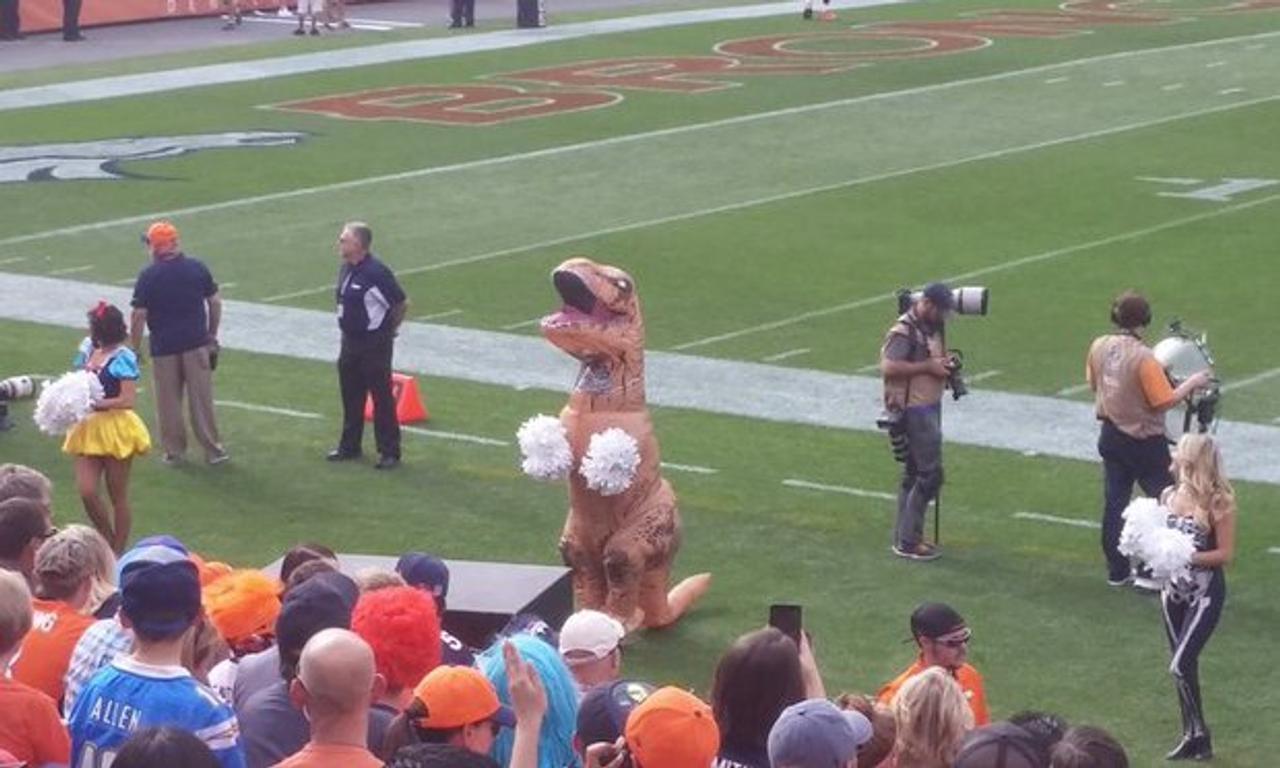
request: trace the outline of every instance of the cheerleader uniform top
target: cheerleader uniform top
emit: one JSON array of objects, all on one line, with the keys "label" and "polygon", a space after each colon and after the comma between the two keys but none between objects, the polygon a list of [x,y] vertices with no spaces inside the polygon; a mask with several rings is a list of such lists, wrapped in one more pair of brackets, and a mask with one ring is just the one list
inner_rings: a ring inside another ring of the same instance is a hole
[{"label": "cheerleader uniform top", "polygon": [[[122,460],[148,452],[150,448],[150,436],[144,423],[132,409],[112,409],[93,412],[68,433],[63,445],[63,452],[73,455],[116,458]],[[87,370],[96,375],[103,388],[104,398],[114,398],[120,395],[122,381],[140,379],[140,370],[136,355],[131,349],[122,346],[96,371],[87,367],[93,351],[92,341],[87,337],[81,344],[72,364],[78,370]]]},{"label": "cheerleader uniform top", "polygon": [[[1175,599],[1193,600],[1205,595],[1214,582],[1225,580],[1223,569],[1219,566],[1207,567],[1192,564],[1189,577],[1176,579],[1169,582],[1166,588]],[[1209,526],[1203,526],[1192,516],[1178,514],[1170,511],[1167,518],[1167,527],[1177,530],[1192,537],[1196,552],[1212,551],[1217,548],[1216,532]]]},{"label": "cheerleader uniform top", "polygon": [[131,348],[121,346],[97,372],[86,367],[93,352],[92,340],[87,337],[81,343],[73,360],[73,368],[77,370],[87,370],[96,374],[104,390],[104,398],[119,397],[121,389],[121,380],[138,380],[140,376],[140,369],[136,355]]}]

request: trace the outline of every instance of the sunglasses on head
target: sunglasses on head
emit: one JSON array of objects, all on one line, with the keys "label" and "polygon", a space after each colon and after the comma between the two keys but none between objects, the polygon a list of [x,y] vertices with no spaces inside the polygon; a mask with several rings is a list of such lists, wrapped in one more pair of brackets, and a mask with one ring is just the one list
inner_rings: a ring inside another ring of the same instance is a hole
[{"label": "sunglasses on head", "polygon": [[955,637],[939,638],[934,640],[934,642],[949,648],[955,649],[966,646],[972,640],[972,631],[967,629],[962,634]]}]

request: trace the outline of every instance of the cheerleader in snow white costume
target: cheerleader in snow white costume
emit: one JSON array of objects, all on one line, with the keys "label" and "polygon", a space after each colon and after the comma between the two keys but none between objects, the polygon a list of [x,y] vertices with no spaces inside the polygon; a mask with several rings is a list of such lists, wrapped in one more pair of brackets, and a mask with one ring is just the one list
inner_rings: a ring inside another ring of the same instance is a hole
[{"label": "cheerleader in snow white costume", "polygon": [[1166,758],[1204,760],[1212,756],[1210,733],[1204,719],[1198,674],[1198,657],[1211,636],[1220,618],[1226,594],[1224,568],[1234,555],[1236,503],[1232,487],[1223,472],[1221,454],[1213,439],[1203,434],[1187,434],[1180,439],[1174,452],[1172,468],[1177,483],[1164,491],[1161,501],[1169,510],[1168,525],[1191,535],[1196,543],[1189,577],[1170,581],[1162,590],[1161,603],[1165,627],[1172,654],[1170,666],[1181,707],[1183,731],[1182,740]]},{"label": "cheerleader in snow white costume", "polygon": [[[89,313],[89,337],[82,342],[73,364],[75,368],[96,374],[104,390],[104,397],[93,405],[94,411],[69,432],[63,444],[63,451],[75,457],[75,473],[77,488],[90,521],[119,554],[126,549],[131,525],[131,512],[128,500],[128,481],[133,457],[147,452],[150,448],[150,437],[146,426],[133,410],[140,371],[136,353],[123,344],[127,337],[127,328],[121,311],[117,307],[100,301]],[[110,517],[98,492],[99,482],[104,478],[112,509]]]}]

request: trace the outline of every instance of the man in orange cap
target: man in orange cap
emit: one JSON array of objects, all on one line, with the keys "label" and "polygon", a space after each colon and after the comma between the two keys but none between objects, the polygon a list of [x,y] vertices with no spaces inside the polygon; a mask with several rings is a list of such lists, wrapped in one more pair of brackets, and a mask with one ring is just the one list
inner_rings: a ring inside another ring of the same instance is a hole
[{"label": "man in orange cap", "polygon": [[181,249],[178,230],[171,222],[161,220],[151,224],[143,238],[152,256],[152,263],[141,271],[135,283],[132,300],[131,345],[140,356],[144,325],[150,332],[150,353],[153,360],[154,395],[165,463],[172,465],[183,461],[187,444],[182,408],[184,394],[188,401],[192,430],[209,464],[220,464],[229,458],[220,441],[213,404],[212,372],[216,364],[222,304],[217,285],[206,266],[198,259],[186,256]]},{"label": "man in orange cap", "polygon": [[625,741],[635,768],[706,768],[715,759],[720,747],[720,735],[713,712],[709,706],[692,694],[675,687],[665,687],[653,693],[632,711],[628,718],[625,730]]}]

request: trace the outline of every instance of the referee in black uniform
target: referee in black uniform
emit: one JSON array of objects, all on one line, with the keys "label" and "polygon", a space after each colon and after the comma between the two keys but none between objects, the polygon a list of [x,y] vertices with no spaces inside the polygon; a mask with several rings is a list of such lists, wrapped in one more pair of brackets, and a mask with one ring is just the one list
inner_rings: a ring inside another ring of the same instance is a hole
[{"label": "referee in black uniform", "polygon": [[391,385],[391,375],[394,337],[408,307],[408,302],[392,271],[371,253],[372,231],[364,222],[351,222],[344,226],[338,239],[338,247],[342,262],[336,286],[337,316],[342,335],[338,369],[343,411],[343,430],[338,446],[326,456],[329,461],[351,460],[361,457],[366,394],[371,394],[373,400],[375,437],[380,457],[374,468],[382,470],[393,469],[400,464],[400,432]]}]

